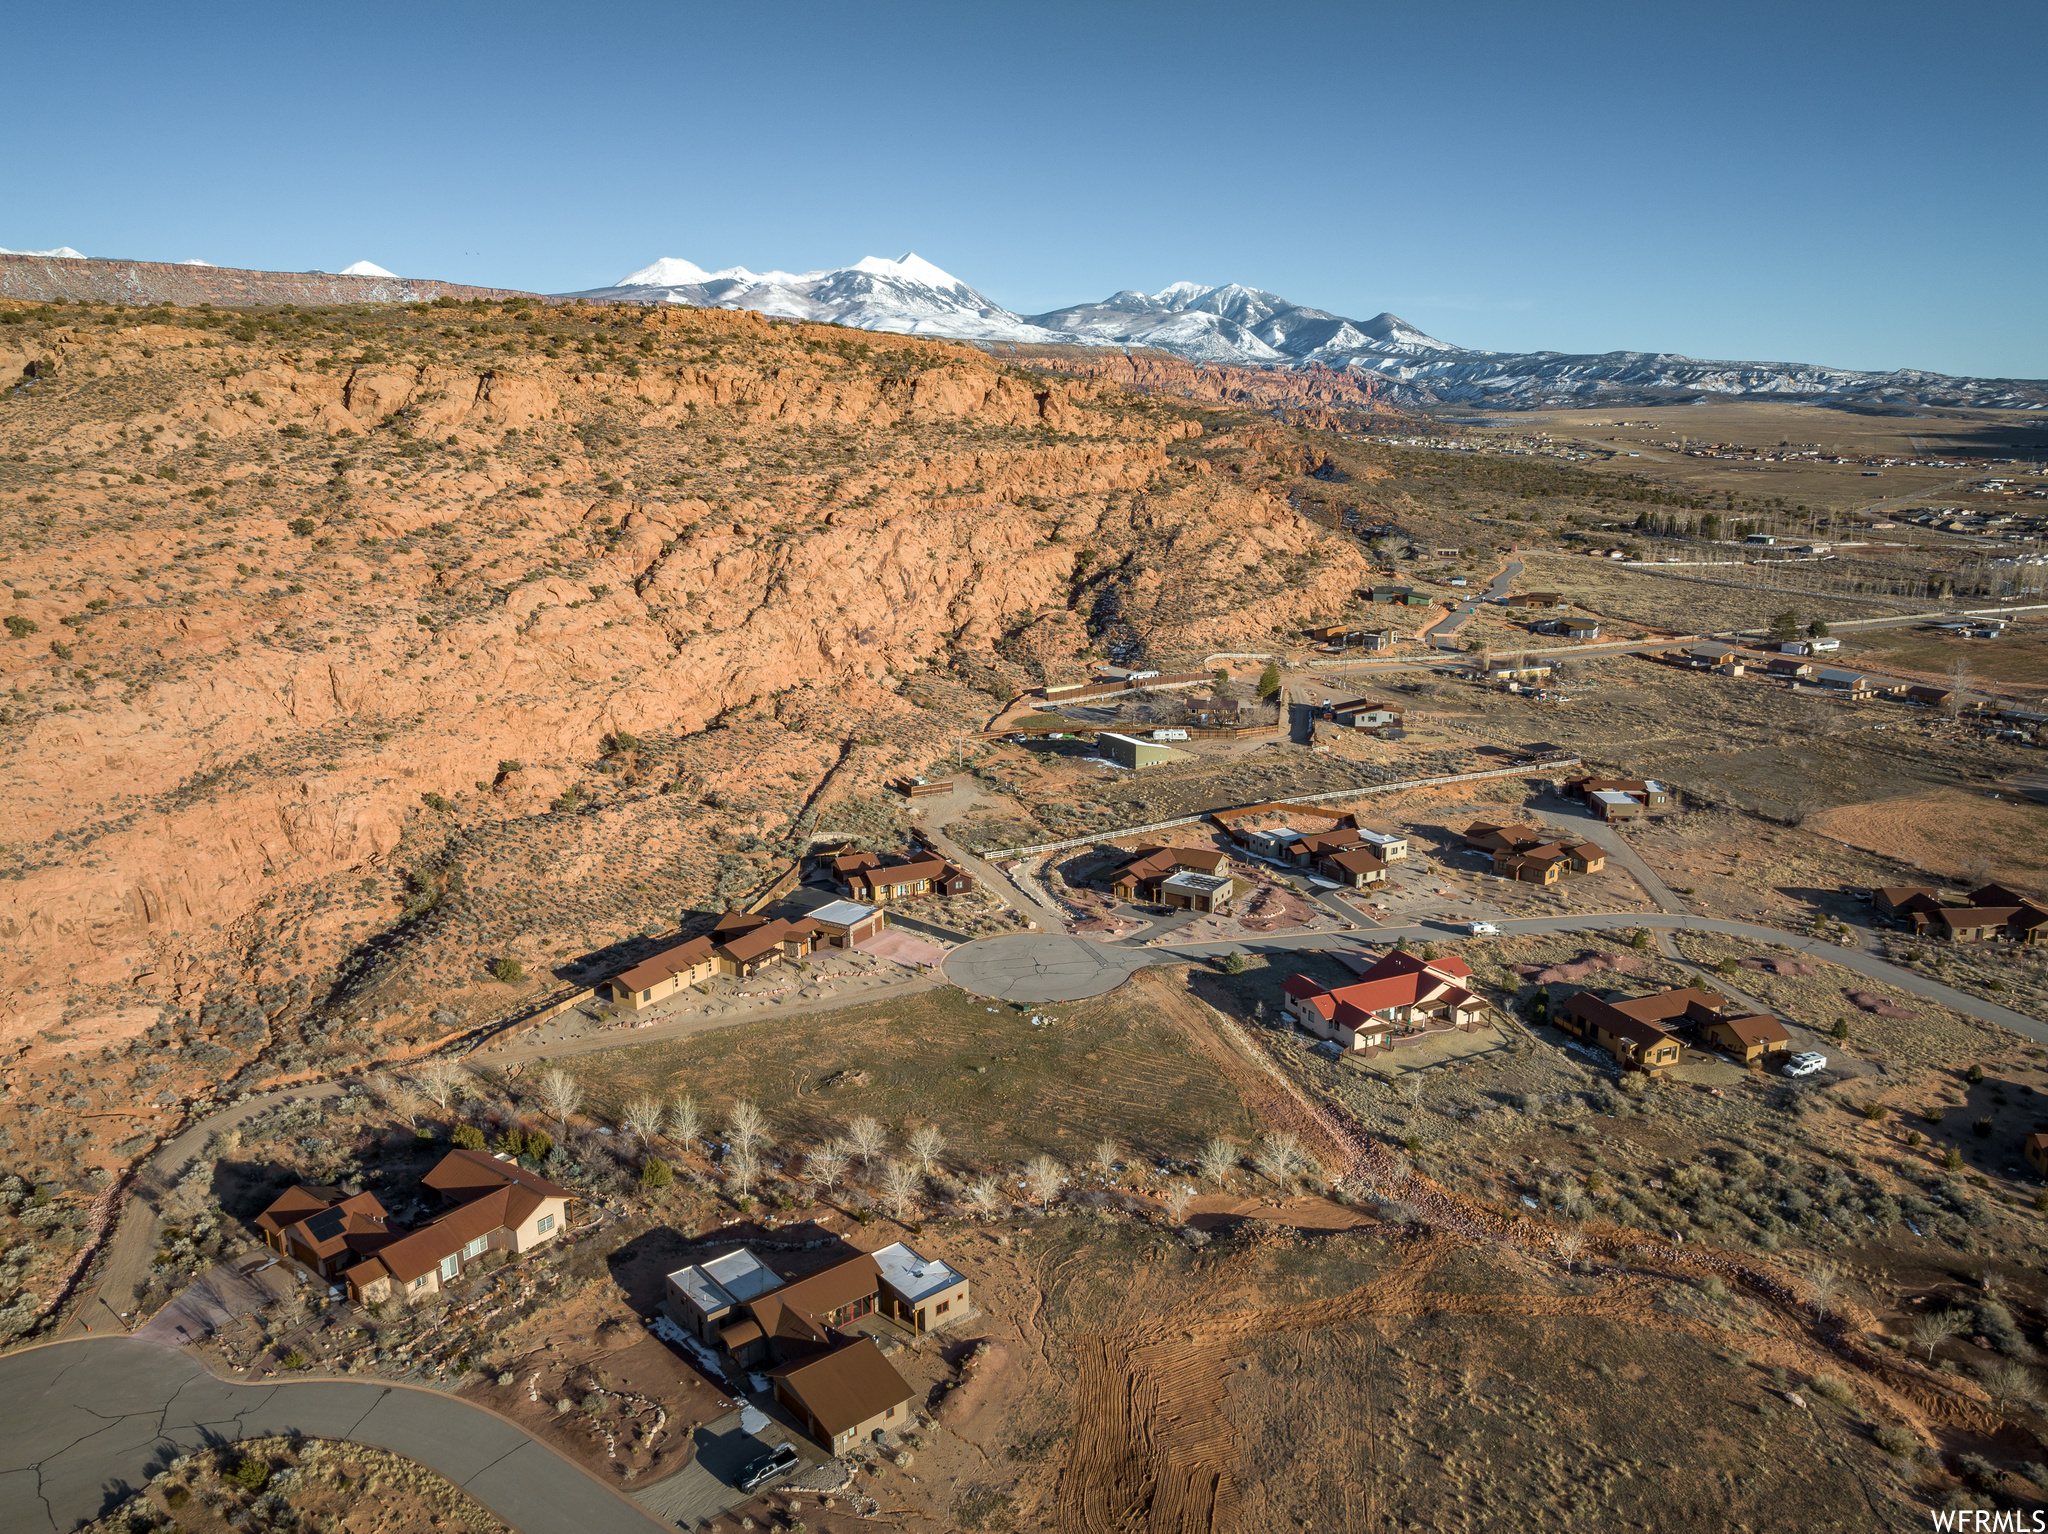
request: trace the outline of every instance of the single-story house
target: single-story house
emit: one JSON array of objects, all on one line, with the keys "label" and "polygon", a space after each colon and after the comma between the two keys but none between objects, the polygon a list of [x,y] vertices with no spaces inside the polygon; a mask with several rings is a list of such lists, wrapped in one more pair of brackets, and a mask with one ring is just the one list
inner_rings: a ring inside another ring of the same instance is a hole
[{"label": "single-story house", "polygon": [[928,894],[950,895],[964,892],[973,885],[971,877],[936,854],[918,853],[885,856],[863,852],[834,859],[832,869],[841,894],[848,899],[879,906]]},{"label": "single-story house", "polygon": [[751,976],[772,962],[805,957],[811,950],[815,933],[807,922],[793,923],[785,919],[756,918],[752,924],[742,927],[715,944],[714,955],[719,973],[744,977]]},{"label": "single-story house", "polygon": [[[1565,786],[1566,792],[1576,794],[1596,813],[1600,813],[1602,805],[1615,802],[1596,798],[1599,794],[1622,794],[1635,802],[1644,812],[1671,808],[1672,796],[1666,786],[1654,780],[1630,780],[1587,777],[1568,781]],[[1621,816],[1602,816],[1610,819],[1627,817]]]},{"label": "single-story house", "polygon": [[1552,1017],[1559,1026],[1587,1038],[1605,1049],[1623,1066],[1656,1075],[1678,1063],[1682,1055],[1681,1044],[1657,1024],[1634,1017],[1586,990],[1571,996],[1563,1010]]},{"label": "single-story house", "polygon": [[1814,675],[1815,667],[1809,662],[1794,657],[1781,656],[1771,658],[1766,665],[1766,672],[1772,676],[1793,679],[1808,679]]},{"label": "single-story house", "polygon": [[332,1278],[397,1238],[387,1228],[388,1213],[374,1194],[367,1191],[349,1193],[335,1186],[302,1184],[287,1190],[256,1218],[255,1224],[267,1246],[301,1263],[324,1278]]},{"label": "single-story house", "polygon": [[1327,701],[1318,708],[1317,716],[1355,729],[1374,730],[1390,727],[1401,728],[1405,717],[1404,710],[1387,703],[1363,698],[1336,702]]},{"label": "single-story house", "polygon": [[1611,822],[1642,817],[1647,812],[1640,799],[1621,790],[1593,790],[1587,797],[1589,805],[1601,820]]},{"label": "single-story house", "polygon": [[1942,907],[1928,925],[1936,935],[1953,942],[1980,942],[2007,938],[2009,925],[2023,914],[2021,907]]},{"label": "single-story house", "polygon": [[1556,609],[1569,605],[1560,593],[1552,592],[1534,592],[1510,595],[1504,599],[1503,606],[1537,609]]},{"label": "single-story house", "polygon": [[1508,849],[1496,850],[1493,855],[1493,872],[1498,876],[1517,881],[1547,885],[1555,882],[1567,872],[1580,873],[1599,872],[1605,865],[1605,853],[1592,843],[1550,841]]},{"label": "single-story house", "polygon": [[660,951],[605,983],[615,1003],[635,1012],[655,1004],[719,972],[716,945],[711,937],[699,936]]},{"label": "single-story house", "polygon": [[1156,903],[1167,907],[1207,913],[1225,909],[1237,891],[1238,883],[1232,876],[1207,874],[1185,871],[1173,874],[1159,881],[1153,897]]},{"label": "single-story house", "polygon": [[1947,708],[1953,695],[1952,689],[1923,685],[1908,685],[1901,695],[1905,700],[1924,705],[1939,708]]},{"label": "single-story house", "polygon": [[1373,1054],[1434,1032],[1452,1029],[1471,1032],[1483,1025],[1490,1004],[1469,988],[1470,967],[1454,956],[1428,961],[1395,949],[1370,966],[1355,983],[1332,990],[1304,974],[1291,975],[1282,985],[1285,1011],[1298,1026],[1322,1038],[1334,1040],[1346,1050]]},{"label": "single-story house", "polygon": [[1210,727],[1234,727],[1239,723],[1241,706],[1237,700],[1203,696],[1188,700],[1186,706],[1189,723],[1197,726]]},{"label": "single-story house", "polygon": [[455,1207],[429,1224],[386,1243],[342,1274],[352,1300],[369,1303],[395,1297],[411,1300],[436,1292],[493,1249],[522,1253],[555,1239],[563,1230],[572,1193],[504,1155],[455,1148],[424,1176],[422,1184],[442,1194]]},{"label": "single-story house", "polygon": [[1788,1051],[1790,1046],[1789,1035],[1777,1018],[1761,1015],[1718,1017],[1699,1023],[1700,1034],[1746,1065],[1765,1061],[1770,1054]]},{"label": "single-story house", "polygon": [[1213,849],[1170,847],[1146,847],[1113,872],[1109,878],[1112,893],[1120,900],[1165,903],[1156,893],[1164,882],[1180,874],[1192,874],[1231,880],[1232,871],[1228,855]]},{"label": "single-story house", "polygon": [[1534,626],[1538,632],[1551,633],[1577,640],[1588,640],[1599,638],[1600,628],[1598,621],[1594,619],[1565,617],[1541,621]]},{"label": "single-story house", "polygon": [[818,928],[818,947],[850,948],[882,931],[888,924],[887,912],[881,908],[849,900],[838,900],[808,912],[807,920]]},{"label": "single-story house", "polygon": [[2038,1131],[2027,1136],[2022,1147],[2025,1158],[2039,1176],[2048,1178],[2048,1132]]},{"label": "single-story house", "polygon": [[1352,888],[1362,888],[1386,880],[1390,874],[1387,865],[1373,850],[1361,846],[1322,853],[1312,865],[1322,877]]},{"label": "single-story house", "polygon": [[768,1369],[777,1399],[802,1423],[814,1441],[836,1456],[864,1439],[907,1426],[913,1391],[870,1338],[862,1337],[834,1350],[802,1357]]},{"label": "single-story house", "polygon": [[1816,674],[1816,679],[1822,687],[1839,692],[1853,699],[1868,699],[1874,695],[1875,685],[1867,675],[1831,667],[1820,667]]},{"label": "single-story house", "polygon": [[1896,921],[1910,922],[1916,914],[1929,919],[1942,908],[1936,890],[1920,887],[1880,887],[1872,890],[1872,902],[1874,913]]},{"label": "single-story house", "polygon": [[693,1264],[666,1275],[662,1307],[671,1319],[708,1345],[717,1346],[722,1328],[737,1318],[742,1304],[784,1284],[785,1280],[744,1246],[697,1264]]},{"label": "single-story house", "polygon": [[1490,657],[1484,661],[1484,674],[1489,678],[1517,681],[1546,679],[1554,672],[1551,660],[1527,656],[1514,657]]}]

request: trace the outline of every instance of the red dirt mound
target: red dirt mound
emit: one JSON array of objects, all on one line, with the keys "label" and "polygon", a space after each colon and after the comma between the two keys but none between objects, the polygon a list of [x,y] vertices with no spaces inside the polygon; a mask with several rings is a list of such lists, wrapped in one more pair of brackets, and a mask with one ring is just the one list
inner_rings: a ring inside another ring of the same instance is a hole
[{"label": "red dirt mound", "polygon": [[1574,960],[1550,966],[1524,965],[1513,966],[1513,972],[1540,984],[1579,981],[1591,975],[1606,972],[1628,974],[1640,968],[1642,961],[1632,955],[1601,951],[1586,951]]},{"label": "red dirt mound", "polygon": [[1851,1004],[1870,1014],[1891,1018],[1908,1018],[1914,1015],[1909,1010],[1900,1007],[1881,996],[1863,991],[1844,991],[1844,995]]}]

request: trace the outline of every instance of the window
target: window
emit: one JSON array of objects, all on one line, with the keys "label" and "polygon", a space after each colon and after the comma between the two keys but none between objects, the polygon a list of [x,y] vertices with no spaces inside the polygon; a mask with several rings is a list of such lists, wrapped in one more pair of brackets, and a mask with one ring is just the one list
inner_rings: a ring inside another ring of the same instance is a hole
[{"label": "window", "polygon": [[426,1284],[428,1275],[423,1274],[410,1281],[409,1288],[416,1290],[421,1288]]},{"label": "window", "polygon": [[939,1302],[934,1313],[941,1316],[947,1314],[951,1306],[951,1301]]},{"label": "window", "polygon": [[460,1255],[464,1259],[473,1258],[483,1253],[488,1245],[488,1236],[480,1236],[464,1246]]},{"label": "window", "polygon": [[546,1234],[554,1228],[556,1218],[551,1214],[540,1217],[535,1228],[538,1234]]},{"label": "window", "polygon": [[456,1255],[451,1255],[441,1259],[439,1265],[439,1271],[443,1280],[450,1280],[457,1276],[460,1268],[460,1257]]}]

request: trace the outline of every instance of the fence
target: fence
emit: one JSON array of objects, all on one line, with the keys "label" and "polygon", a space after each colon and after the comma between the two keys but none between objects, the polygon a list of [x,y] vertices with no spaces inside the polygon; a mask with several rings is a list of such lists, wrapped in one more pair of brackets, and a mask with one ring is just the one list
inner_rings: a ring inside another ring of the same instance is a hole
[{"label": "fence", "polygon": [[1162,675],[1126,682],[1113,682],[1041,689],[1048,704],[1064,704],[1098,699],[1161,688],[1199,685],[1214,680],[1211,672]]},{"label": "fence", "polygon": [[[1421,778],[1292,797],[1287,803],[1300,804],[1318,803],[1418,788],[1527,775],[1532,771],[1547,771],[1583,765],[1578,757],[1564,757],[1512,767]],[[1145,834],[1200,822],[1213,816],[1250,809],[1271,801],[1257,801],[1245,804],[1218,807],[1165,821],[1098,831],[1087,836],[1006,849],[988,850],[977,855],[987,861],[998,861],[1087,846],[1122,837]]]}]

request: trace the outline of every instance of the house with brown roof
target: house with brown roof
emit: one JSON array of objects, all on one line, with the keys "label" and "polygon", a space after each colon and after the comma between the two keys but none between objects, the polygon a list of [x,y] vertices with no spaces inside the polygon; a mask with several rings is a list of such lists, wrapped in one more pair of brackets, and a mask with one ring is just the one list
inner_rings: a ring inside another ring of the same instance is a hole
[{"label": "house with brown roof", "polygon": [[1930,918],[1942,908],[1937,891],[1923,887],[1880,887],[1872,890],[1872,903],[1875,913],[1895,921],[1912,923],[1916,914],[1924,918]]},{"label": "house with brown roof", "polygon": [[1605,865],[1605,851],[1592,843],[1555,837],[1535,827],[1520,824],[1500,825],[1477,821],[1466,828],[1462,838],[1470,848],[1491,853],[1494,875],[1516,881],[1550,885],[1567,873],[1601,872]]},{"label": "house with brown roof", "polygon": [[947,1264],[898,1243],[871,1254],[862,1252],[797,1279],[785,1279],[743,1246],[667,1275],[661,1308],[680,1326],[730,1357],[738,1368],[760,1370],[775,1381],[776,1396],[823,1446],[837,1454],[859,1439],[907,1426],[912,1392],[870,1339],[847,1329],[873,1316],[918,1335],[946,1327],[969,1314],[969,1280]]},{"label": "house with brown roof", "polygon": [[1769,675],[1787,679],[1807,679],[1813,676],[1815,668],[1811,663],[1792,656],[1777,656],[1768,660],[1765,669]]},{"label": "house with brown roof", "polygon": [[936,854],[920,853],[883,855],[863,853],[834,858],[831,866],[841,894],[847,899],[879,907],[928,894],[954,895],[971,889],[973,881],[969,875]]},{"label": "house with brown roof", "polygon": [[1341,701],[1327,701],[1317,707],[1316,716],[1349,728],[1366,731],[1398,730],[1402,728],[1405,718],[1404,710],[1392,704],[1368,698],[1357,698]]},{"label": "house with brown roof", "polygon": [[1606,820],[1619,820],[1639,817],[1649,812],[1669,809],[1672,804],[1671,790],[1656,780],[1628,780],[1588,777],[1569,780],[1565,786],[1566,792],[1577,795],[1595,814]]},{"label": "house with brown roof", "polygon": [[1532,592],[1510,595],[1504,599],[1503,606],[1536,609],[1556,609],[1568,606],[1567,600],[1558,592]]},{"label": "house with brown roof", "polygon": [[[1177,903],[1168,894],[1177,894],[1181,908],[1207,910],[1222,908],[1235,893],[1238,886],[1228,855],[1214,849],[1156,846],[1143,848],[1108,876],[1112,892],[1119,900],[1166,905]],[[1182,874],[1223,881],[1205,893],[1178,885],[1169,890],[1171,882]]]},{"label": "house with brown roof", "polygon": [[711,936],[698,936],[662,950],[605,983],[615,1003],[633,1011],[650,1007],[719,972],[716,947]]},{"label": "house with brown roof", "polygon": [[427,1225],[389,1241],[342,1273],[352,1299],[369,1304],[392,1297],[411,1301],[435,1293],[493,1250],[522,1254],[557,1238],[565,1227],[568,1203],[575,1195],[510,1158],[481,1151],[456,1148],[422,1178],[423,1185],[441,1194],[454,1207]]},{"label": "house with brown roof", "polygon": [[387,1228],[388,1213],[374,1194],[366,1191],[351,1194],[335,1186],[300,1184],[286,1191],[258,1216],[254,1222],[265,1243],[280,1254],[296,1260],[324,1278],[331,1278],[397,1239]]},{"label": "house with brown roof", "polygon": [[1367,968],[1356,983],[1333,989],[1299,972],[1282,983],[1285,1013],[1303,1030],[1370,1056],[1432,1034],[1452,1030],[1472,1032],[1485,1025],[1490,1004],[1470,987],[1470,967],[1455,956],[1429,960],[1395,949]]},{"label": "house with brown roof", "polygon": [[1368,846],[1356,846],[1323,852],[1317,856],[1313,866],[1321,876],[1345,887],[1362,888],[1387,880],[1389,873],[1388,865]]},{"label": "house with brown roof", "polygon": [[1790,1047],[1789,1034],[1776,1018],[1763,1015],[1747,1015],[1734,1017],[1716,1017],[1699,1023],[1699,1031],[1702,1036],[1745,1065],[1762,1065],[1773,1054],[1787,1052]]},{"label": "house with brown roof", "polygon": [[1970,943],[2004,940],[2027,944],[2048,940],[2048,906],[2001,885],[1991,883],[1972,892],[1963,906],[1942,905],[1935,890],[1920,888],[1881,888],[1872,892],[1874,910],[1911,926],[1916,935],[1929,935],[1953,942]]},{"label": "house with brown roof", "polygon": [[1557,1025],[1605,1048],[1624,1069],[1637,1069],[1656,1076],[1679,1062],[1683,1046],[1656,1022],[1636,1015],[1588,991],[1579,991],[1569,998],[1564,1009],[1552,1016]]}]

